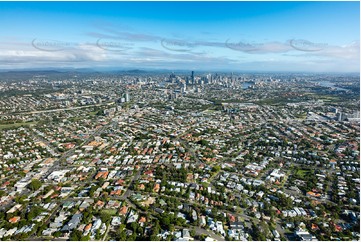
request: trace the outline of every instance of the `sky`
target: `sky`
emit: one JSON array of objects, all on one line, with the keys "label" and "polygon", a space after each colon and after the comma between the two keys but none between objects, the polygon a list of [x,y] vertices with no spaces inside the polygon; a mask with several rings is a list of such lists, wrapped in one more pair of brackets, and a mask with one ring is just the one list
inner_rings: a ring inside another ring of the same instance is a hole
[{"label": "sky", "polygon": [[360,72],[360,2],[353,2],[0,2],[0,69],[57,68],[129,69],[151,69],[225,71],[275,71],[306,72]]}]

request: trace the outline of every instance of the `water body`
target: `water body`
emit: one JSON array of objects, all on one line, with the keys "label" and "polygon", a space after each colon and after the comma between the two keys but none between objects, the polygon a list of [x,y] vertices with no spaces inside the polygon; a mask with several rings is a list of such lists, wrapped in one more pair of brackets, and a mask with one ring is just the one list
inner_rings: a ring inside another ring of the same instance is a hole
[{"label": "water body", "polygon": [[249,82],[243,82],[242,85],[242,89],[245,89],[243,90],[247,89],[255,83]]},{"label": "water body", "polygon": [[328,81],[319,81],[318,84],[323,87],[329,87],[333,88],[337,90],[343,91],[347,91],[347,89],[342,88],[335,86],[335,83]]}]

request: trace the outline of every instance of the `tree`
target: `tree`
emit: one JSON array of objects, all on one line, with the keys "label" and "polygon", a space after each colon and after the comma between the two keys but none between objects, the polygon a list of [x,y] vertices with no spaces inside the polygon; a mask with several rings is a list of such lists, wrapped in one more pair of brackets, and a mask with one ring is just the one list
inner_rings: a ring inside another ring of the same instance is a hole
[{"label": "tree", "polygon": [[179,226],[183,226],[186,222],[187,221],[183,218],[178,217],[177,219],[176,217],[176,225]]},{"label": "tree", "polygon": [[110,221],[111,220],[111,216],[107,211],[103,211],[100,213],[100,217],[103,223],[106,223]]},{"label": "tree", "polygon": [[86,236],[81,237],[80,241],[89,241],[90,239],[90,234],[89,234]]},{"label": "tree", "polygon": [[253,240],[258,241],[266,241],[266,237],[265,236],[259,228],[258,226],[253,223],[252,224],[252,236]]},{"label": "tree", "polygon": [[201,234],[199,237],[200,242],[201,241],[204,241],[208,236],[205,234]]},{"label": "tree", "polygon": [[93,197],[94,196],[94,192],[97,190],[97,186],[91,186],[89,190],[89,197]]},{"label": "tree", "polygon": [[83,211],[83,218],[82,222],[87,224],[90,223],[93,215],[92,216],[93,211],[92,213],[92,209],[91,207]]},{"label": "tree", "polygon": [[[44,224],[42,225],[37,229],[37,234],[36,232],[37,236],[41,236],[43,231],[47,228],[47,225]],[[58,237],[61,235],[57,236]]]},{"label": "tree", "polygon": [[157,219],[152,229],[152,234],[151,239],[153,235],[154,237],[155,235],[155,240],[158,240],[158,238],[156,237],[159,233],[161,228],[159,224],[159,222]]},{"label": "tree", "polygon": [[136,233],[137,232],[138,224],[137,222],[132,222],[130,226],[131,226],[133,232]]},{"label": "tree", "polygon": [[140,226],[139,225],[136,232],[138,236],[138,234],[142,237],[144,233],[144,229]]},{"label": "tree", "polygon": [[36,217],[37,216],[42,212],[42,209],[40,207],[34,206],[33,206],[30,211],[26,214],[26,219],[29,221]]},{"label": "tree", "polygon": [[72,231],[70,235],[70,240],[74,241],[78,241],[82,238],[82,234],[81,231],[80,231],[76,229]]},{"label": "tree", "polygon": [[39,189],[42,185],[42,183],[37,179],[33,179],[29,185],[28,184],[29,189],[32,189],[30,190],[35,191]]},{"label": "tree", "polygon": [[[56,238],[60,237],[62,234],[62,232],[58,231],[57,231],[53,233],[53,236]],[[43,228],[46,229],[46,228],[47,227]]]},{"label": "tree", "polygon": [[150,237],[150,241],[159,241],[159,237],[158,239],[157,235],[152,234]]},{"label": "tree", "polygon": [[97,229],[95,236],[96,241],[97,240],[100,240],[102,235],[101,236],[100,229]]},{"label": "tree", "polygon": [[169,216],[163,216],[160,221],[162,226],[166,226],[164,227],[169,228],[170,224],[171,224],[171,220]]},{"label": "tree", "polygon": [[125,225],[123,224],[122,223],[116,233],[117,237],[117,239],[123,241],[127,239],[127,237],[125,229]]},{"label": "tree", "polygon": [[220,171],[221,167],[219,166],[215,166],[211,169],[213,170],[211,171],[216,173]]},{"label": "tree", "polygon": [[203,146],[208,146],[209,144],[210,143],[206,140],[202,139],[203,140],[199,140],[197,143],[202,145]]}]

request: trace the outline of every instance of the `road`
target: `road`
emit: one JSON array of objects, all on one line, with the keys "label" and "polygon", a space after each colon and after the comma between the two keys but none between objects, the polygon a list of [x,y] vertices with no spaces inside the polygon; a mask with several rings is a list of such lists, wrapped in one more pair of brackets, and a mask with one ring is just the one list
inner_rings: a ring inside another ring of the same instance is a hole
[{"label": "road", "polygon": [[102,241],[106,241],[105,240],[108,234],[109,230],[111,226],[109,225],[107,225],[107,228],[102,239]]},{"label": "road", "polygon": [[188,151],[189,149],[189,151],[194,158],[196,162],[196,164],[200,164],[204,162],[200,161],[197,155],[194,150],[191,146],[189,146],[188,142],[186,142],[182,139],[180,137],[188,133],[191,133],[196,128],[192,128],[182,133],[177,135],[175,138],[175,140],[182,144]]},{"label": "road", "polygon": [[[66,158],[67,158],[74,154],[75,150],[94,139],[94,137],[100,134],[108,128],[109,126],[114,125],[115,122],[110,122],[110,123],[104,126],[99,128],[93,132],[90,136],[79,145],[74,147],[66,152],[62,154],[62,156],[57,159],[54,163],[53,166],[42,176],[45,178],[55,170],[61,169],[62,167],[61,162],[66,160]],[[82,199],[86,199],[84,198],[70,198],[68,197],[57,204],[56,208],[54,209],[53,210],[44,223],[44,224],[48,224],[55,215],[60,205],[67,201],[72,201]],[[87,182],[81,182],[82,185],[77,188],[83,188],[85,183]],[[108,231],[109,225],[103,239],[104,240],[106,235]],[[70,168],[66,164],[64,168]],[[36,233],[32,234],[30,238],[32,238],[35,234]],[[138,171],[138,178],[140,174],[140,171]],[[90,178],[94,176],[90,176],[89,175],[89,180]],[[135,176],[132,181],[132,183],[135,178]]]},{"label": "road", "polygon": [[44,138],[42,133],[38,130],[34,128],[33,130],[35,134],[36,132],[35,139],[38,140],[40,142],[42,142],[46,145],[48,150],[51,154],[51,155],[55,157],[59,156],[59,154],[55,151],[55,147],[52,145],[51,145],[49,141]]},{"label": "road", "polygon": [[138,179],[140,176],[143,169],[143,167],[142,165],[133,177],[129,183],[128,188],[127,186],[126,190],[121,197],[121,198],[126,199],[127,199],[129,195],[133,192],[130,188],[133,185],[134,181],[138,180]]},{"label": "road", "polygon": [[114,101],[111,101],[111,102],[99,104],[95,104],[83,106],[74,107],[64,108],[56,109],[44,110],[36,111],[22,112],[18,112],[2,114],[0,116],[16,115],[25,114],[32,114],[47,113],[54,112],[65,111],[81,109],[92,107],[102,106],[106,106],[114,104]]},{"label": "road", "polygon": [[[101,127],[96,130],[85,140],[79,145],[76,146],[69,150],[64,153],[56,160],[55,161],[53,165],[43,176],[45,178],[52,172],[56,170],[59,170],[62,166],[61,167],[61,162],[66,160],[69,157],[74,154],[75,150],[79,149],[79,147],[81,147],[87,143],[88,143],[94,139],[94,137],[100,134],[105,131],[108,127],[114,124],[114,122],[110,122],[110,123],[106,125]],[[66,164],[65,163],[65,168],[69,167]]]}]

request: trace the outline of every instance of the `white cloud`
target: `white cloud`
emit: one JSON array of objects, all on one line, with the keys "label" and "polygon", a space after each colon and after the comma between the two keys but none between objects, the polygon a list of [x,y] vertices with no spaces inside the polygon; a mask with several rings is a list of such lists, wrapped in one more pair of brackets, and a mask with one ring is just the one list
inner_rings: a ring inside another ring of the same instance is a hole
[{"label": "white cloud", "polygon": [[[113,46],[98,46],[96,40],[80,43],[71,43],[67,46],[65,42],[57,41],[55,45],[58,49],[47,46],[36,46],[36,43],[41,44],[41,40],[37,40],[34,46],[33,41],[14,41],[6,40],[0,43],[0,68],[49,67],[95,67],[99,66],[118,67],[128,67],[145,68],[150,67],[183,69],[198,66],[203,66],[202,70],[215,68],[251,70],[300,71],[359,71],[360,46],[359,42],[355,42],[341,46],[324,45],[321,49],[310,51],[306,47],[305,51],[293,48],[287,41],[283,43],[270,41],[262,43],[249,42],[234,42],[230,41],[224,43],[217,41],[198,41],[192,42],[195,47],[183,52],[171,50],[163,47],[159,42],[154,42],[153,35],[125,35],[134,40],[134,44],[127,48],[122,49],[128,42],[120,41],[108,42],[106,38],[102,44],[117,44]],[[45,51],[47,47],[58,51]],[[217,51],[207,51],[217,47]],[[312,42],[304,42],[309,44]]]}]

